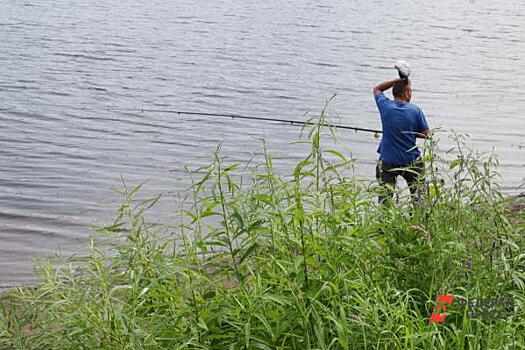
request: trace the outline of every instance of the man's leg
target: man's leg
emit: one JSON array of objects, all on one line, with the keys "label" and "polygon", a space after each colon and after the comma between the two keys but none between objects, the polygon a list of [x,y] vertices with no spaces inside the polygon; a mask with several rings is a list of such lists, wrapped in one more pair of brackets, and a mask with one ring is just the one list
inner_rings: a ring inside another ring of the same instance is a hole
[{"label": "man's leg", "polygon": [[423,190],[424,184],[424,163],[419,157],[414,163],[406,167],[401,174],[407,182],[412,198],[414,205],[418,205]]},{"label": "man's leg", "polygon": [[396,179],[397,173],[390,171],[393,167],[387,163],[382,162],[384,161],[378,160],[376,167],[376,178],[382,187],[382,192],[379,196],[379,203],[382,204],[387,200],[385,199],[391,199],[393,195],[393,191],[395,187],[396,183]]}]

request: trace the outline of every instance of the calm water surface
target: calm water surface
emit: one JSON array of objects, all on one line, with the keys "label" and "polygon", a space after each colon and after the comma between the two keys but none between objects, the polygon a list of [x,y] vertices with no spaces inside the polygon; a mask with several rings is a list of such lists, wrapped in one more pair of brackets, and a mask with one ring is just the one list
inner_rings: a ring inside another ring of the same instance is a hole
[{"label": "calm water surface", "polygon": [[[504,190],[517,193],[524,176],[525,41],[525,1],[511,1],[335,0],[326,3],[303,0],[191,1],[187,0],[25,1],[0,0],[0,284],[18,283],[30,279],[32,268],[31,258],[59,249],[66,254],[81,252],[90,233],[89,224],[108,222],[115,212],[117,198],[109,189],[119,187],[121,174],[133,185],[147,179],[144,194],[175,191],[185,187],[183,165],[194,167],[206,164],[219,141],[224,142],[223,153],[236,162],[247,160],[260,146],[258,138],[265,135],[277,166],[283,171],[304,153],[300,146],[289,144],[298,137],[298,128],[274,123],[256,123],[165,114],[107,111],[111,108],[162,108],[244,114],[253,116],[301,119],[307,111],[318,111],[326,99],[337,93],[330,111],[339,123],[374,128],[381,127],[370,90],[376,83],[394,77],[393,62],[402,57],[413,64],[414,102],[422,106],[432,127],[452,128],[470,134],[474,145],[485,152],[494,149],[500,154]],[[356,174],[371,177],[378,140],[369,134],[346,132],[339,135],[359,163]],[[156,214],[159,221],[168,221],[175,208],[174,199],[167,195]]]}]

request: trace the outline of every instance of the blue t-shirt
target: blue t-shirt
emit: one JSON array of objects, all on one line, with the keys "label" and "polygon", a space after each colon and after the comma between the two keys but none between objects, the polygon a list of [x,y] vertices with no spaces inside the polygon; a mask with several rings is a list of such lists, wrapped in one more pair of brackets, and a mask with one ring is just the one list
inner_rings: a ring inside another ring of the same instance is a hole
[{"label": "blue t-shirt", "polygon": [[416,105],[406,102],[391,100],[382,93],[375,96],[375,100],[380,113],[383,135],[377,151],[384,162],[397,166],[403,166],[414,162],[420,154],[420,152],[416,145],[416,133],[417,133],[429,128],[425,117],[421,109]]}]

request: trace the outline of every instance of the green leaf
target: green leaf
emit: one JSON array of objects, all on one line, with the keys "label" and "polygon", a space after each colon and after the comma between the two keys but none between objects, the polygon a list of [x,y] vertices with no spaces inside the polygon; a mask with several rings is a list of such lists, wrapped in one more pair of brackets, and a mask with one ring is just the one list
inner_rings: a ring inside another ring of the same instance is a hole
[{"label": "green leaf", "polygon": [[116,291],[124,289],[130,289],[133,287],[130,285],[118,285],[114,287],[109,291],[109,296],[111,297]]},{"label": "green leaf", "polygon": [[294,260],[294,266],[296,270],[299,270],[302,265],[303,265],[304,261],[304,257],[301,255],[299,256],[297,256]]},{"label": "green leaf", "polygon": [[326,149],[322,152],[325,153],[329,153],[334,155],[344,161],[348,160],[348,158],[346,157],[340,152],[336,150],[332,149]]},{"label": "green leaf", "polygon": [[271,197],[269,195],[265,194],[257,194],[252,197],[253,198],[262,202],[268,205],[270,205],[272,204]]},{"label": "green leaf", "polygon": [[240,263],[242,263],[249,255],[255,251],[258,246],[258,244],[256,243],[254,243],[250,246],[249,246],[241,257],[240,259]]},{"label": "green leaf", "polygon": [[209,330],[206,323],[205,322],[202,318],[199,318],[198,322],[198,326],[202,329],[206,331],[210,331]]}]

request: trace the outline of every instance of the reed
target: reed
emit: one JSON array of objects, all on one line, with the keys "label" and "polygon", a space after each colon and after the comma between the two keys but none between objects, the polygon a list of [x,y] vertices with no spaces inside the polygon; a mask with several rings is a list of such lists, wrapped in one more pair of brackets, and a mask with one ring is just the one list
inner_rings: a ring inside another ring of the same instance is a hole
[{"label": "reed", "polygon": [[[146,222],[144,213],[155,208],[158,197],[138,201],[139,186],[130,188],[125,182],[121,191],[122,201],[116,221],[98,231],[113,243],[98,244],[94,239],[87,259],[41,260],[36,272],[43,282],[35,288],[20,288],[5,295],[0,304],[0,348],[7,349],[525,349],[525,245],[523,212],[508,211],[508,201],[497,187],[497,157],[480,155],[468,146],[464,135],[451,134],[457,146],[445,152],[438,149],[440,132],[425,144],[424,155],[427,166],[427,191],[415,208],[402,191],[396,204],[379,206],[376,199],[379,189],[374,183],[357,180],[353,175],[354,162],[338,150],[324,145],[336,136],[323,113],[303,129],[301,140],[310,149],[291,174],[282,175],[274,169],[272,159],[263,143],[261,161],[249,166],[249,174],[241,175],[240,166],[223,160],[219,147],[208,167],[187,173],[192,186],[180,196],[179,221],[166,228],[172,235],[160,239],[161,229]],[[467,300],[511,297],[514,303],[505,306],[505,319],[495,319],[495,315],[472,317]],[[452,294],[455,298],[443,323],[428,323],[439,294]]]}]

